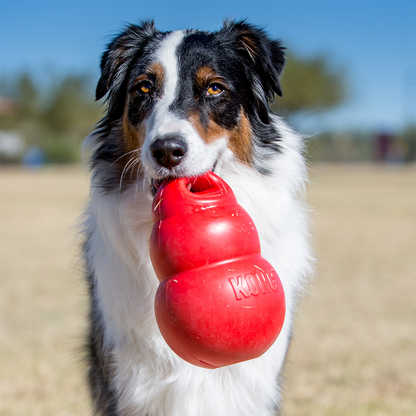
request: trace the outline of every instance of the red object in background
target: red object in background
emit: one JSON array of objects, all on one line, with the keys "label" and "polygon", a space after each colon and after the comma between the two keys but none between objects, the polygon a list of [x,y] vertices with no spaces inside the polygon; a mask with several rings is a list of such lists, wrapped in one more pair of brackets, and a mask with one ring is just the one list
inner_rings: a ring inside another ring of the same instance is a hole
[{"label": "red object in background", "polygon": [[246,211],[238,204],[230,187],[214,173],[210,172],[196,178],[180,178],[163,184],[158,190],[153,202],[153,228],[150,240],[150,254],[152,263],[160,282],[155,301],[155,312],[160,331],[167,343],[175,353],[188,362],[201,367],[216,368],[259,357],[274,343],[282,328],[285,314],[285,301],[283,289],[276,271],[260,254],[260,241],[253,221]]}]

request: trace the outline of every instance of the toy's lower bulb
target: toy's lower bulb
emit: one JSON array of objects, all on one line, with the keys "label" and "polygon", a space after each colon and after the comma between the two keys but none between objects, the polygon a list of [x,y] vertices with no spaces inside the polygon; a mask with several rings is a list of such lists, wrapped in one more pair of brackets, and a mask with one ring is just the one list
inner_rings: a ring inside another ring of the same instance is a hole
[{"label": "toy's lower bulb", "polygon": [[[189,184],[171,182],[158,191],[154,201],[155,223],[150,241],[150,252],[153,265],[160,281],[155,300],[155,314],[160,331],[168,345],[178,356],[192,364],[207,368],[217,368],[256,358],[268,350],[277,338],[283,325],[285,314],[285,300],[282,285],[274,268],[261,256],[257,232],[248,214],[237,204],[230,188],[219,178],[210,173],[208,189],[199,183],[189,190]],[[178,202],[173,216],[170,208],[174,201]],[[218,203],[216,211],[208,209]],[[219,189],[211,182],[219,183]]]}]

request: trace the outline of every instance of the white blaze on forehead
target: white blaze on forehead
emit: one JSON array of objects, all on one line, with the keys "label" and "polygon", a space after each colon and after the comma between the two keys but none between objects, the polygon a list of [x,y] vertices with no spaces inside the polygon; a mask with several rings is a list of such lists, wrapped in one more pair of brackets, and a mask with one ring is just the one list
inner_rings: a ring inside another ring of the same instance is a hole
[{"label": "white blaze on forehead", "polygon": [[185,35],[185,31],[175,31],[166,36],[155,53],[154,57],[154,61],[162,65],[164,70],[163,91],[162,95],[156,103],[150,116],[146,121],[147,137],[148,144],[154,141],[156,137],[164,134],[173,132],[180,129],[178,125],[173,126],[171,123],[176,121],[175,117],[169,111],[169,107],[175,100],[178,88],[177,87],[179,78],[178,73],[179,72],[176,52],[178,47]]},{"label": "white blaze on forehead", "polygon": [[175,97],[175,92],[177,91],[178,77],[178,65],[176,51],[184,36],[184,31],[175,31],[168,35],[162,42],[159,48],[156,52],[156,61],[164,67],[164,88],[162,100],[163,100],[164,104],[169,106],[173,101]]}]

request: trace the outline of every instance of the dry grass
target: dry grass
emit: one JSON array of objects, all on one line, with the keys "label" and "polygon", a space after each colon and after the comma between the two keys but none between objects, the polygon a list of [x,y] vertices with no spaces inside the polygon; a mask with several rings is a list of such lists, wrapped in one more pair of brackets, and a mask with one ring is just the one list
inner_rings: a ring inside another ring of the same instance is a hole
[{"label": "dry grass", "polygon": [[86,182],[81,169],[47,169],[38,171],[4,170],[0,172],[0,223],[1,241],[0,250],[1,278],[0,301],[0,415],[33,416],[53,416],[86,415],[90,414],[88,399],[83,382],[82,369],[78,352],[82,341],[83,317],[85,310],[84,286],[76,264],[77,249],[73,243],[72,227],[81,211],[87,192]]},{"label": "dry grass", "polygon": [[319,264],[319,276],[311,297],[300,314],[290,355],[287,372],[288,384],[284,415],[395,416],[416,414],[416,227],[416,172],[414,168],[400,169],[369,166],[321,166],[313,166],[312,180],[315,184],[310,191],[310,201],[315,208],[316,242]]},{"label": "dry grass", "polygon": [[[416,171],[414,167],[399,169],[370,166],[333,166],[313,165],[310,199],[314,207],[316,246],[319,259],[319,277],[299,316],[286,370],[287,385],[283,416],[359,416],[416,415],[416,259]],[[77,168],[48,168],[40,171],[0,170],[0,257],[1,276],[0,299],[0,415],[27,416],[44,416],[89,415],[91,411],[83,379],[83,367],[78,352],[84,330],[85,298],[82,276],[76,265],[77,251],[71,228],[81,211],[88,190],[83,172]]]}]

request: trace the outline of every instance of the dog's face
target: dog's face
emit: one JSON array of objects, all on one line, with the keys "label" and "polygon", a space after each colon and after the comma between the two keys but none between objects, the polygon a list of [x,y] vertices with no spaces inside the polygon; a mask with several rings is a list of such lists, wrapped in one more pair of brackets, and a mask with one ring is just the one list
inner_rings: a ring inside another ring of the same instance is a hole
[{"label": "dog's face", "polygon": [[101,66],[102,74],[97,87],[97,100],[108,94],[108,111],[100,126],[104,131],[99,148],[95,155],[95,162],[103,160],[111,163],[112,168],[119,172],[119,179],[124,177],[126,170],[137,170],[137,176],[149,178],[149,188],[154,191],[163,180],[169,177],[194,176],[215,168],[228,155],[241,163],[252,166],[261,171],[259,160],[278,149],[279,134],[271,121],[268,101],[276,94],[281,95],[279,77],[284,65],[284,56],[279,42],[270,40],[262,31],[242,22],[225,24],[220,32],[212,33],[195,31],[159,32],[150,21],[138,26],[130,26],[110,44],[103,56]]}]

